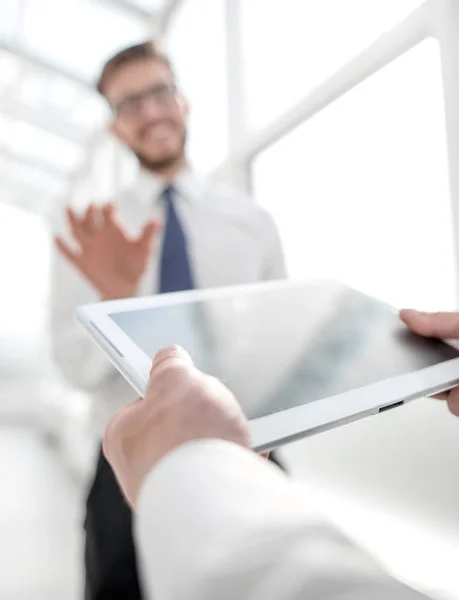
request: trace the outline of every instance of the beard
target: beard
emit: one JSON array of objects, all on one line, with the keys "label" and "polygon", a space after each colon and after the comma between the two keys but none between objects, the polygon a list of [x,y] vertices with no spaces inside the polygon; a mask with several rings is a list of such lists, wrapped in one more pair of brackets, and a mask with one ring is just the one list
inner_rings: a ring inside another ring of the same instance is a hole
[{"label": "beard", "polygon": [[171,168],[182,162],[185,153],[186,139],[186,132],[184,132],[179,147],[175,152],[171,152],[155,158],[148,157],[146,155],[131,148],[131,149],[137,158],[142,168],[146,170],[155,172],[156,171],[160,172]]}]

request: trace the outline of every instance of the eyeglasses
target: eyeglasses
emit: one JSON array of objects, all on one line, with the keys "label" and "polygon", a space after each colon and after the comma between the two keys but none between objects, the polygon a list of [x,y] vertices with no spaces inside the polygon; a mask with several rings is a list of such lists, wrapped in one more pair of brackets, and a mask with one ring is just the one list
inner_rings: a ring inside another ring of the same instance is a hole
[{"label": "eyeglasses", "polygon": [[172,103],[177,93],[177,87],[173,84],[167,84],[157,84],[139,93],[127,96],[111,106],[115,116],[122,117],[134,118],[140,115],[145,101],[153,101],[157,106],[166,107]]}]

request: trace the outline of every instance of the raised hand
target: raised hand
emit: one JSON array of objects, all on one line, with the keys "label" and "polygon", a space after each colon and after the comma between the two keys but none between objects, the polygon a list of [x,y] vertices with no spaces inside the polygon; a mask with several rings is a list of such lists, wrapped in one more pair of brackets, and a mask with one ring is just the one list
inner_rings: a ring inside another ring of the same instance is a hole
[{"label": "raised hand", "polygon": [[103,300],[123,298],[136,295],[139,283],[154,250],[154,245],[160,226],[158,221],[152,220],[147,223],[138,237],[129,236],[115,216],[115,207],[111,204],[100,207],[91,204],[81,218],[71,208],[67,208],[67,217],[71,233],[78,245],[78,249],[74,250],[60,237],[56,237],[56,245],[61,254],[75,266],[80,272],[98,291]]}]

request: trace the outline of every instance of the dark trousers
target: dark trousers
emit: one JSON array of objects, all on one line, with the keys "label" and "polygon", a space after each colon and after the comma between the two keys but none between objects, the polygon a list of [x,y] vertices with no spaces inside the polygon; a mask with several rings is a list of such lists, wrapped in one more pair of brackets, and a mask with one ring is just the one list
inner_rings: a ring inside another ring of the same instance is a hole
[{"label": "dark trousers", "polygon": [[132,534],[132,512],[124,498],[111,468],[101,450],[99,454],[95,476],[87,500],[85,526],[85,565],[86,575],[85,600],[140,600],[142,596],[139,585],[135,552]]},{"label": "dark trousers", "polygon": [[[132,513],[123,496],[110,466],[100,450],[95,476],[87,500],[85,527],[86,536],[85,545],[85,563],[86,575],[85,600],[138,600],[142,599],[138,575],[136,556],[132,534]],[[280,466],[275,456],[271,453],[270,460]]]}]

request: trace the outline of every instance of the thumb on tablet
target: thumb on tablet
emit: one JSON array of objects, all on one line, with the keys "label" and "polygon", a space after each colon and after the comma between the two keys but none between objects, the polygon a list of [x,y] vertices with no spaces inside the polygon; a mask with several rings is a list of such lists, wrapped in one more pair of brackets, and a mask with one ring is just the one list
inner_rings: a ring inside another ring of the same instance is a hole
[{"label": "thumb on tablet", "polygon": [[173,344],[164,347],[157,352],[154,357],[152,362],[152,366],[150,372],[150,378],[152,378],[154,372],[160,365],[166,361],[173,361],[182,362],[192,367],[193,362],[189,354],[181,347],[177,345]]},{"label": "thumb on tablet", "polygon": [[445,339],[459,339],[459,312],[444,312],[432,313],[420,312],[412,310],[401,310],[400,315],[403,322],[416,333],[428,337],[433,337]]}]

